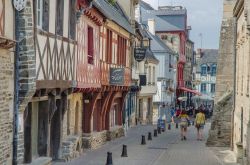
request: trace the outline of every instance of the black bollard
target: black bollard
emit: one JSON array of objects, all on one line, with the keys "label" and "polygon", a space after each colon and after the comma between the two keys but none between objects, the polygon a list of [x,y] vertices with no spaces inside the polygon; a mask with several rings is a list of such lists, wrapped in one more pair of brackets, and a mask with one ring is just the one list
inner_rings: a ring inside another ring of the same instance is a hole
[{"label": "black bollard", "polygon": [[148,132],[148,140],[152,140],[152,137],[151,132]]},{"label": "black bollard", "polygon": [[111,152],[107,152],[107,160],[106,165],[113,165],[112,154]]},{"label": "black bollard", "polygon": [[162,128],[158,127],[158,134],[161,134],[161,129]]},{"label": "black bollard", "polygon": [[146,143],[145,137],[146,136],[142,135],[141,145],[145,145]]},{"label": "black bollard", "polygon": [[194,120],[192,123],[193,127],[195,124]]},{"label": "black bollard", "polygon": [[176,123],[176,129],[178,129],[178,123]]},{"label": "black bollard", "polygon": [[168,130],[171,130],[171,124],[168,124]]},{"label": "black bollard", "polygon": [[157,130],[155,128],[154,133],[154,137],[157,137]]},{"label": "black bollard", "polygon": [[122,153],[121,157],[128,157],[127,152],[127,145],[123,145]]}]

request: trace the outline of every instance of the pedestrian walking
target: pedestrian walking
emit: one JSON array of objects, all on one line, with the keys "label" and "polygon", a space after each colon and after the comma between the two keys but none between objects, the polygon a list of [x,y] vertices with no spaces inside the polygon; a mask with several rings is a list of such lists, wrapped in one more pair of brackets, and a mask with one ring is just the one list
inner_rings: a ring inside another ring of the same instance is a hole
[{"label": "pedestrian walking", "polygon": [[185,110],[183,109],[181,112],[180,116],[179,114],[180,121],[181,135],[181,140],[185,140],[187,139],[186,137],[188,124],[189,122],[189,118]]},{"label": "pedestrian walking", "polygon": [[170,111],[171,113],[171,120],[173,124],[174,122],[175,111],[174,107],[171,107]]},{"label": "pedestrian walking", "polygon": [[195,125],[197,129],[197,140],[198,140],[202,141],[203,137],[203,131],[205,124],[205,116],[204,112],[200,109],[196,116],[195,121]]}]

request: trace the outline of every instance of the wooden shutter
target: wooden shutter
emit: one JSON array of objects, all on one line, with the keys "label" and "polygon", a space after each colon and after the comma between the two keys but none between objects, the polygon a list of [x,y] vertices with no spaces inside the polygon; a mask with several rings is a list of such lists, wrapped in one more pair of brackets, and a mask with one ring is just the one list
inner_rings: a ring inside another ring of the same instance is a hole
[{"label": "wooden shutter", "polygon": [[42,24],[42,29],[46,31],[49,31],[49,0],[43,0],[43,9]]}]

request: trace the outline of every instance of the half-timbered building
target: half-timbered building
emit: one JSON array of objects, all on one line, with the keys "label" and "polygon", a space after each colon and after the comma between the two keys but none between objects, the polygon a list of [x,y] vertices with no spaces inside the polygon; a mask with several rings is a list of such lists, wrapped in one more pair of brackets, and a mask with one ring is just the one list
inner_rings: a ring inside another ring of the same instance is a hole
[{"label": "half-timbered building", "polygon": [[130,56],[130,38],[133,30],[128,21],[115,7],[105,0],[97,0],[93,2],[94,7],[100,11],[105,20],[100,29],[100,49],[99,47],[100,55],[100,61],[99,74],[95,76],[100,77],[101,89],[99,90],[86,91],[83,97],[84,102],[83,115],[83,143],[86,148],[95,148],[107,141],[124,135],[124,130],[122,126],[122,115],[124,106],[125,98],[129,90],[131,79]]},{"label": "half-timbered building", "polygon": [[[102,21],[98,14],[85,9],[92,5],[88,3],[82,3],[76,0],[57,0],[53,1],[47,0],[36,0],[31,2],[31,10],[25,10],[26,14],[32,14],[30,19],[33,24],[33,40],[30,40],[32,48],[34,46],[35,61],[32,62],[36,66],[34,70],[35,75],[34,79],[36,88],[29,99],[24,112],[24,155],[19,158],[23,163],[40,163],[45,164],[53,160],[59,159],[68,160],[77,156],[82,150],[82,124],[83,92],[91,89],[100,87],[100,80],[94,78],[98,77],[99,70],[97,68],[99,62],[98,58],[93,58],[99,56],[99,27]],[[82,13],[87,16],[81,17]],[[25,28],[30,25],[28,23]],[[31,11],[31,13],[26,12]]]},{"label": "half-timbered building", "polygon": [[47,0],[28,0],[26,9],[21,11],[16,19],[21,22],[17,35],[24,42],[18,43],[19,53],[24,58],[19,58],[20,64],[28,64],[19,71],[23,76],[17,80],[21,87],[18,91],[19,95],[19,119],[20,127],[19,131],[17,161],[20,163],[35,163],[46,164],[53,160],[62,159],[66,161],[75,157],[82,151],[84,147],[91,148],[95,148],[109,140],[122,136],[124,133],[122,125],[122,116],[126,93],[128,93],[131,79],[130,56],[130,38],[133,30],[124,15],[117,10],[105,0],[98,0],[91,2],[87,0],[57,0],[53,1]]}]

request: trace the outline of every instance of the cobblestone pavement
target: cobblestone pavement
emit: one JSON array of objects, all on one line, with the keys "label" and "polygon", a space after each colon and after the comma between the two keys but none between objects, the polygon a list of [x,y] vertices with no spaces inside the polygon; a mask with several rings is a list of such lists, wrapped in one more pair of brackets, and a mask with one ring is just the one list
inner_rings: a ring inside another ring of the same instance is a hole
[{"label": "cobblestone pavement", "polygon": [[[147,145],[141,145],[141,135],[147,135],[150,130],[153,133],[154,126],[139,126],[129,129],[127,136],[107,143],[98,149],[94,150],[85,150],[82,156],[69,162],[65,163],[53,163],[56,165],[62,165],[66,164],[73,165],[104,165],[106,162],[107,151],[112,152],[113,156],[113,164],[116,165],[219,165],[223,164],[219,160],[210,149],[205,146],[205,141],[196,141],[196,131],[194,126],[190,126],[188,132],[187,141],[181,141],[180,136],[179,129],[175,129],[174,125],[172,125],[172,129],[162,133],[157,136],[159,137],[151,137],[154,139],[151,141],[147,141]],[[121,157],[122,147],[123,144],[127,145],[128,157]],[[210,124],[207,124],[204,131],[206,138]]]}]

